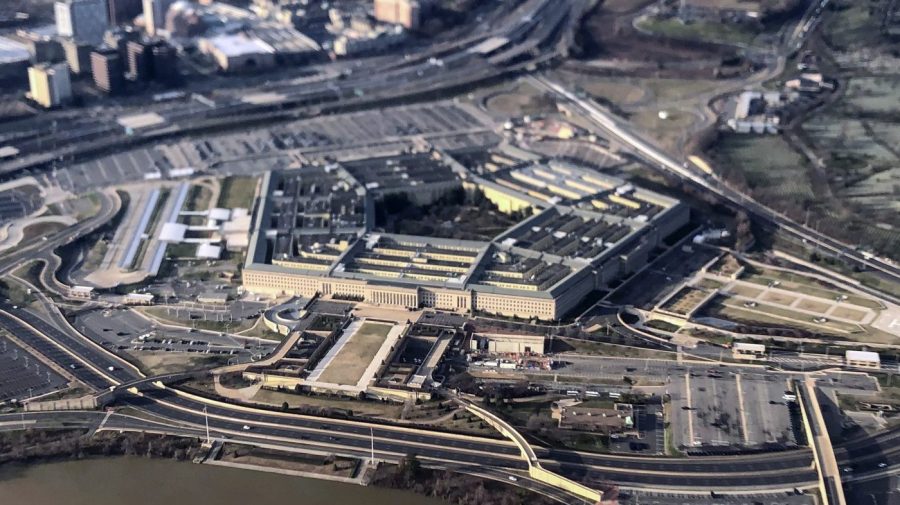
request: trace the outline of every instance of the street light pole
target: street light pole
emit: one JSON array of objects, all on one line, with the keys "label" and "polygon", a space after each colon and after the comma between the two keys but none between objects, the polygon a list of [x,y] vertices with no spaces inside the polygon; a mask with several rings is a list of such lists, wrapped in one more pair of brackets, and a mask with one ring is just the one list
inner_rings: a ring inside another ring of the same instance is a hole
[{"label": "street light pole", "polygon": [[209,429],[208,416],[207,408],[205,405],[203,409],[205,419],[206,437],[208,446],[209,445],[211,445],[210,433]]}]

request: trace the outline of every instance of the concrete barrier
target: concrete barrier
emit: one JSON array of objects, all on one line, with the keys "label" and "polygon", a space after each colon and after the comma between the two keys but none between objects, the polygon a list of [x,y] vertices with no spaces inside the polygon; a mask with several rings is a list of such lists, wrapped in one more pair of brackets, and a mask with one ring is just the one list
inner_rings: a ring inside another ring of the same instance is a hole
[{"label": "concrete barrier", "polygon": [[96,409],[98,404],[95,396],[90,395],[78,398],[54,400],[40,401],[34,401],[25,403],[25,412],[51,411],[66,410],[91,410]]}]

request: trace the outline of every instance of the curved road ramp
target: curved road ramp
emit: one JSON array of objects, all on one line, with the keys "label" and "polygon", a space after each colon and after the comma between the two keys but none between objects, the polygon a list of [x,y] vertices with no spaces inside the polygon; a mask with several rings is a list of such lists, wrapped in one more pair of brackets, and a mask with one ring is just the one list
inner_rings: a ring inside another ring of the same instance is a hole
[{"label": "curved road ramp", "polygon": [[538,459],[533,449],[523,436],[516,431],[513,427],[499,417],[484,409],[463,400],[466,410],[479,417],[506,437],[512,440],[520,450],[523,458],[528,462],[529,476],[535,480],[573,494],[592,503],[600,503],[603,496],[601,492],[593,489],[541,467]]}]

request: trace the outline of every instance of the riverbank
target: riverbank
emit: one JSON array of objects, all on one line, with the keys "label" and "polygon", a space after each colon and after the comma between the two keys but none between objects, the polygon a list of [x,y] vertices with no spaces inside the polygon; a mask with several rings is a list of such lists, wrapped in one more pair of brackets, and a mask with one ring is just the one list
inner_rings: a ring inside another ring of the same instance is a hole
[{"label": "riverbank", "polygon": [[[294,454],[246,448],[229,444],[231,452],[226,451],[225,462],[253,463],[246,466],[259,472],[250,472],[238,466],[227,468],[223,465],[190,465],[186,463],[207,453],[198,439],[136,433],[100,432],[93,434],[83,430],[19,430],[0,433],[0,488],[3,482],[3,472],[11,468],[17,468],[18,472],[47,465],[66,464],[76,461],[94,466],[101,465],[98,461],[114,461],[109,457],[123,457],[130,459],[185,462],[185,467],[212,466],[219,469],[250,474],[265,473],[299,481],[317,481],[366,489],[360,486],[337,482],[311,471],[301,477],[287,476],[320,462]],[[380,492],[414,493],[435,500],[433,504],[450,503],[462,505],[549,505],[555,502],[545,497],[505,483],[447,471],[423,468],[415,457],[406,457],[398,465],[381,464],[368,481],[371,487],[378,488]],[[327,466],[344,479],[357,472],[355,466],[352,470],[349,459],[331,457]],[[42,505],[40,501],[19,501],[33,505]],[[89,503],[96,505],[119,503],[98,501]],[[278,462],[272,469],[267,461],[271,459]],[[430,501],[412,501],[415,505],[430,503]],[[175,501],[172,505],[197,502]],[[325,500],[323,505],[332,505],[333,500]],[[373,505],[378,503],[365,498],[366,503]]]}]

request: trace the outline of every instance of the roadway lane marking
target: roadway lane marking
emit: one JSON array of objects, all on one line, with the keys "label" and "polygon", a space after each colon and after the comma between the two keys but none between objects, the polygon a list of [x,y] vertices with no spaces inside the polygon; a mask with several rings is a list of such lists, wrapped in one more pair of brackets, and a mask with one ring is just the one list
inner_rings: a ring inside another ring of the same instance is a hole
[{"label": "roadway lane marking", "polygon": [[744,442],[746,445],[750,445],[749,432],[747,424],[746,413],[744,406],[744,398],[741,381],[741,374],[735,374],[735,379],[738,398],[738,406]]},{"label": "roadway lane marking", "polygon": [[691,398],[690,377],[690,373],[685,371],[685,381],[686,401],[688,408],[688,431],[690,443],[691,447],[695,445],[694,433],[693,424],[693,410]]},{"label": "roadway lane marking", "polygon": [[102,430],[105,425],[114,412],[113,410],[108,410],[106,414],[101,422],[98,427],[97,430]]},{"label": "roadway lane marking", "polygon": [[7,421],[0,422],[0,427],[5,427],[10,426],[14,427],[16,426],[33,425],[38,421],[31,419],[27,420]]}]

